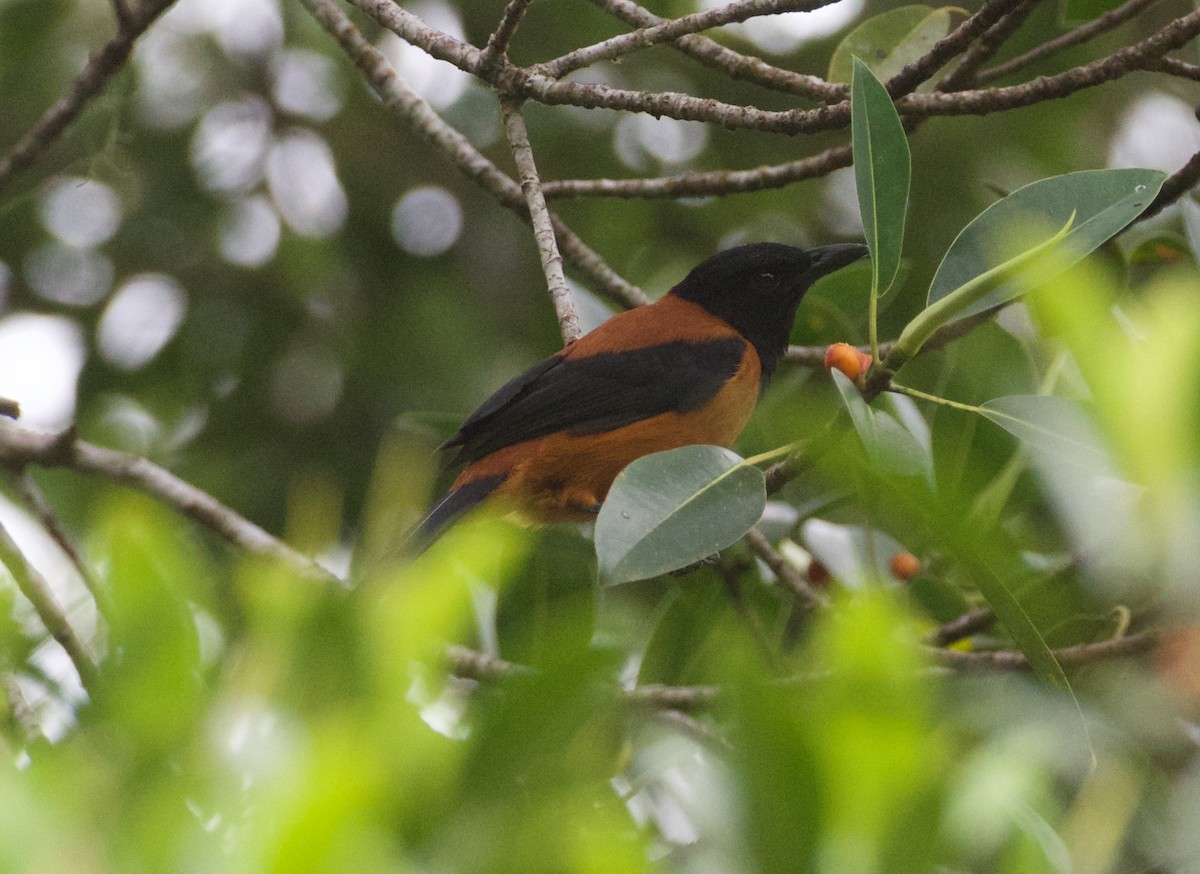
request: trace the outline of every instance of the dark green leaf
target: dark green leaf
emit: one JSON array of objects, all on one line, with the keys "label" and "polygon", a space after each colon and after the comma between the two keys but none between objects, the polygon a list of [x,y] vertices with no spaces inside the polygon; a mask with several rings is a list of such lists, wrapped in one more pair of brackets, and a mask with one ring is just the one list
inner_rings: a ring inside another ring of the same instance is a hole
[{"label": "dark green leaf", "polygon": [[965,285],[1032,248],[1056,230],[1070,223],[1068,232],[1057,248],[1058,257],[1034,270],[1015,275],[995,291],[957,315],[962,318],[1011,300],[1086,256],[1128,225],[1151,203],[1167,175],[1157,170],[1120,169],[1076,172],[1041,180],[1023,187],[993,204],[966,226],[950,246],[930,286],[928,305],[933,305]]},{"label": "dark green leaf", "polygon": [[899,269],[908,201],[911,171],[910,152],[905,131],[890,97],[885,88],[857,56],[854,63],[851,105],[854,166],[859,205],[872,262],[872,286],[874,294],[881,297],[891,287]]},{"label": "dark green leaf", "polygon": [[602,507],[596,524],[595,541],[602,579],[608,583],[619,583],[652,577],[694,563],[734,543],[760,518],[766,499],[763,473],[731,451],[720,447],[698,445],[652,454],[632,462],[617,478]]}]

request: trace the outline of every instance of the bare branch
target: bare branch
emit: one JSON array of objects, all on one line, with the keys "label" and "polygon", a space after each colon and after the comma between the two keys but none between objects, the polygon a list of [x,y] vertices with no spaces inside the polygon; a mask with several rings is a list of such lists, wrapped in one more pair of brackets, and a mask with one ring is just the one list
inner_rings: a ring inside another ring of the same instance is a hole
[{"label": "bare branch", "polygon": [[603,179],[548,181],[542,185],[547,198],[560,197],[598,196],[624,198],[668,199],[742,193],[781,187],[802,180],[822,177],[835,170],[851,166],[853,149],[847,145],[833,147],[816,155],[781,164],[761,167],[750,170],[730,170],[703,172],[691,171],[675,175],[646,179],[615,180]]},{"label": "bare branch", "polygon": [[546,277],[548,291],[557,315],[564,346],[579,338],[582,332],[569,288],[562,270],[562,257],[559,252],[550,213],[547,208],[528,135],[519,104],[506,99],[502,101],[501,109],[507,136],[519,172],[521,188],[526,201],[542,267]]},{"label": "bare branch", "polygon": [[16,175],[33,164],[83,110],[90,101],[102,92],[110,80],[125,64],[137,39],[175,0],[144,0],[135,11],[128,11],[124,18],[119,14],[123,4],[118,3],[119,28],[117,35],[98,51],[91,55],[83,70],[66,95],[59,99],[19,141],[0,160],[0,191],[4,190]]},{"label": "bare branch", "polygon": [[[328,0],[300,0],[317,20],[337,41],[387,107],[459,169],[491,195],[502,205],[528,220],[529,212],[521,187],[484,156],[459,132],[449,125],[397,75],[395,71],[338,7]],[[597,289],[624,306],[636,306],[650,301],[643,292],[620,277],[558,217],[551,214],[560,249],[569,262],[593,283]],[[405,23],[415,18],[389,2],[385,7],[403,13]],[[368,0],[352,0],[357,4],[366,6]],[[431,30],[417,20],[424,33]],[[446,36],[455,45],[466,45]]]},{"label": "bare branch", "polygon": [[71,431],[61,434],[45,434],[14,426],[0,424],[0,465],[17,470],[31,464],[51,468],[63,468],[101,477],[139,490],[162,502],[184,516],[213,531],[232,544],[250,553],[279,561],[303,576],[324,581],[334,581],[334,577],[307,557],[283,543],[214,498],[147,459],[77,440]]},{"label": "bare branch", "polygon": [[[844,84],[827,82],[815,76],[776,67],[757,57],[736,52],[706,37],[694,34],[680,37],[670,44],[672,48],[713,69],[719,70],[734,79],[745,80],[766,88],[818,100],[822,102],[836,102],[846,98],[848,90]],[[627,23],[642,27],[648,27],[668,20],[655,15],[631,0],[591,0],[594,4]]]},{"label": "bare branch", "polygon": [[1127,0],[1127,2],[1056,38],[1049,40],[1022,54],[1009,60],[978,72],[974,81],[985,83],[1004,77],[1054,53],[1085,43],[1131,19],[1159,0]]},{"label": "bare branch", "polygon": [[502,59],[506,57],[508,47],[518,27],[520,22],[532,0],[509,0],[504,10],[500,21],[496,29],[490,37],[482,55],[481,64],[484,70],[491,69],[498,59]]},{"label": "bare branch", "polygon": [[806,608],[811,609],[828,605],[829,600],[826,595],[813,587],[773,548],[769,541],[756,526],[747,532],[744,538],[752,550],[757,554],[776,576],[783,583],[799,598]]},{"label": "bare branch", "polygon": [[6,566],[22,593],[31,604],[47,631],[64,649],[74,665],[84,688],[91,694],[95,693],[99,675],[98,669],[71,626],[65,614],[56,601],[48,583],[38,570],[30,564],[4,526],[0,523],[0,565]]},{"label": "bare branch", "polygon": [[101,614],[110,618],[113,614],[108,596],[60,523],[41,488],[27,470],[0,469],[12,490],[24,504],[26,509],[36,517],[43,529],[69,559],[96,603]]},{"label": "bare branch", "polygon": [[[1140,654],[1148,651],[1156,644],[1158,636],[1152,631],[1116,639],[1061,648],[1052,651],[1055,658],[1064,668],[1089,664],[1113,658]],[[936,664],[964,671],[978,670],[1003,671],[1029,671],[1031,667],[1027,657],[1019,651],[968,651],[927,648],[925,653]]]},{"label": "bare branch", "polygon": [[1147,65],[1147,69],[1151,69],[1195,82],[1200,82],[1200,66],[1173,58],[1162,58],[1152,65]]},{"label": "bare branch", "polygon": [[1016,31],[1024,22],[1041,0],[1022,0],[1018,4],[984,32],[967,50],[958,66],[938,85],[938,90],[945,91],[959,90],[976,81],[976,73],[980,66],[992,57]]},{"label": "bare branch", "polygon": [[1165,181],[1157,196],[1150,205],[1135,221],[1139,222],[1151,218],[1179,199],[1200,182],[1200,151],[1188,160],[1184,166]]},{"label": "bare branch", "polygon": [[560,78],[570,72],[606,60],[611,60],[641,49],[713,28],[744,21],[753,17],[800,11],[811,11],[830,4],[836,0],[742,0],[669,20],[665,20],[572,52],[538,66],[539,71],[552,78]]},{"label": "bare branch", "polygon": [[927,636],[927,643],[936,647],[944,647],[991,627],[997,619],[990,608],[983,607],[971,610],[956,618],[939,626]]}]

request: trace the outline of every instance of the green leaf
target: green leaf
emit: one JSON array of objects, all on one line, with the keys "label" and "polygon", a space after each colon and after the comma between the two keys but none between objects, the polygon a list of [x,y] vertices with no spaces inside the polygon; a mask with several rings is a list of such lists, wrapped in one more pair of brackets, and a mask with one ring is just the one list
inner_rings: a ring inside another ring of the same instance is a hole
[{"label": "green leaf", "polygon": [[1026,286],[1014,284],[1013,278],[1036,272],[1040,268],[1044,275],[1046,262],[1055,267],[1059,262],[1050,260],[1056,253],[1055,248],[1070,232],[1074,219],[1073,213],[1065,225],[1054,235],[1000,264],[974,277],[937,301],[932,302],[903,329],[887,359],[892,370],[897,370],[916,354],[937,329],[962,317],[964,313],[973,311],[982,300],[994,300],[999,293],[1001,303],[1023,292]]},{"label": "green leaf", "polygon": [[1009,301],[1087,256],[1124,228],[1147,208],[1165,181],[1167,175],[1157,170],[1122,169],[1076,172],[1040,180],[1023,187],[990,206],[967,225],[950,246],[929,288],[928,306],[935,303],[1030,247],[1031,235],[1044,235],[1048,228],[1062,228],[1073,215],[1073,222],[1060,247],[1060,257],[1046,263],[1041,271],[1023,272],[957,315],[960,319]]},{"label": "green leaf", "polygon": [[761,471],[730,450],[716,446],[694,445],[648,455],[633,462],[616,478],[596,521],[595,541],[602,579],[610,585],[653,577],[699,561],[736,542],[760,517],[766,502],[765,481]]},{"label": "green leaf", "polygon": [[913,433],[888,413],[869,407],[854,383],[837,369],[830,371],[850,415],[853,424],[873,464],[882,471],[899,476],[922,476],[932,478],[932,466],[930,454]]},{"label": "green leaf", "polygon": [[1110,468],[1107,455],[1080,404],[1065,398],[1043,395],[1019,395],[993,399],[981,405],[980,412],[987,418],[1035,449],[1062,461],[1091,470],[1105,471]]},{"label": "green leaf", "polygon": [[956,14],[965,14],[962,10],[951,7],[936,9],[923,5],[909,5],[890,10],[868,19],[850,31],[834,51],[826,77],[828,81],[850,83],[853,75],[853,56],[861,57],[878,79],[886,81],[930,50],[936,42],[948,35],[953,25],[953,19]]},{"label": "green leaf", "polygon": [[872,262],[872,287],[874,296],[883,296],[891,286],[899,269],[911,175],[911,157],[906,135],[889,93],[861,60],[855,56],[851,99],[853,160],[859,205]]}]

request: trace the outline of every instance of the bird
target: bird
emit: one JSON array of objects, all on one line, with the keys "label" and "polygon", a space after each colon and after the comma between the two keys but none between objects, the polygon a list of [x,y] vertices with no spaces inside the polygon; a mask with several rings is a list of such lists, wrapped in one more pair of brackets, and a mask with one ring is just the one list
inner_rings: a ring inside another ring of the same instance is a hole
[{"label": "bird", "polygon": [[533,524],[593,520],[620,470],[641,456],[692,444],[732,445],[742,431],[785,350],[799,304],[814,281],[868,255],[866,245],[837,244],[805,249],[779,243],[761,242],[728,248],[704,260],[658,301],[616,315],[502,386],[470,415],[440,450],[453,454],[446,467],[464,466],[447,493],[417,525],[408,539],[423,550],[453,522],[485,501],[502,504]]}]

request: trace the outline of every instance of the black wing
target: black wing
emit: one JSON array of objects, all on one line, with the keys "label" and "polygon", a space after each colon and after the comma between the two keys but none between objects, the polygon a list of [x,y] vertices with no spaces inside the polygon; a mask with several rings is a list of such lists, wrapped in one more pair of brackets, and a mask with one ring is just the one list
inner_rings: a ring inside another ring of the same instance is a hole
[{"label": "black wing", "polygon": [[560,431],[575,435],[596,434],[668,412],[688,412],[705,405],[740,368],[746,343],[732,337],[700,342],[676,341],[628,351],[596,354],[580,358],[552,357],[511,380],[475,411],[443,448],[460,448],[452,463],[472,462],[505,447]]}]

